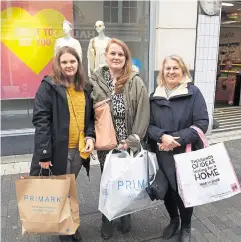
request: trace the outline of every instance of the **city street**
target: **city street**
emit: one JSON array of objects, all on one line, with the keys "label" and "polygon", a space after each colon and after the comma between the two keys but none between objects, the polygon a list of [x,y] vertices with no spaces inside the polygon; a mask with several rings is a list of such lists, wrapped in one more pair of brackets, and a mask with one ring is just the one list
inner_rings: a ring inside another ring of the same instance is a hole
[{"label": "city street", "polygon": [[[96,149],[114,144],[134,149],[138,136],[142,140],[146,131],[151,139],[161,143],[160,149],[173,149],[182,144],[193,143],[194,135],[193,125],[203,129],[209,146],[224,142],[237,176],[230,182],[234,170],[222,165],[227,152],[218,147],[208,155],[203,149],[204,156],[192,157],[196,153],[189,153],[191,158],[189,168],[186,155],[176,172],[182,175],[178,188],[187,207],[205,200],[207,192],[199,189],[212,188],[207,199],[237,194],[230,198],[200,206],[194,207],[191,230],[191,242],[241,242],[241,191],[238,195],[237,178],[241,185],[241,0],[216,1],[212,0],[172,1],[151,0],[143,1],[132,0],[104,1],[67,1],[1,0],[1,157],[0,162],[1,194],[0,242],[60,242],[59,236],[51,234],[54,229],[49,228],[50,234],[22,235],[22,223],[19,215],[16,191],[16,182],[20,177],[29,175],[33,154],[37,163],[41,161],[43,170],[48,168],[48,160],[53,164],[53,174],[74,173],[80,172],[76,181],[79,204],[70,208],[73,196],[66,184],[52,180],[43,185],[43,179],[39,180],[38,164],[35,172],[38,185],[20,188],[24,202],[18,205],[33,217],[42,218],[44,231],[55,223],[60,232],[73,233],[78,225],[71,227],[69,220],[75,220],[70,211],[80,214],[80,231],[84,242],[104,242],[101,236],[102,213],[98,210],[100,193],[100,201],[106,205],[111,195],[111,204],[123,211],[121,205],[126,205],[125,199],[136,197],[135,202],[128,202],[137,206],[138,201],[143,205],[142,194],[132,193],[134,189],[143,191],[149,177],[154,177],[152,172],[146,173],[147,163],[142,170],[139,158],[130,173],[134,177],[123,176],[119,179],[110,179],[114,172],[107,176],[104,192],[100,192],[101,171]],[[113,220],[114,230],[113,237],[107,242],[178,242],[180,230],[169,240],[162,238],[163,231],[171,220],[163,201],[154,202],[151,208],[131,214],[131,230],[126,234],[120,232],[128,226],[121,226],[120,219]],[[171,158],[172,153],[164,153],[162,168],[166,171],[170,184],[175,185],[175,167]],[[79,154],[82,158],[91,151],[89,179],[84,168],[80,169]],[[21,220],[30,220],[28,216],[20,208]],[[124,173],[117,164],[122,165],[121,161],[114,164],[114,168]],[[120,198],[120,193],[125,190],[125,198]],[[129,207],[124,209],[128,213],[134,209]],[[33,228],[41,226],[36,222]],[[196,188],[195,181],[199,183]]]},{"label": "city street", "polygon": [[[241,242],[241,193],[231,198],[214,203],[201,206],[195,208],[192,224],[192,238],[191,242],[214,242],[218,241],[225,242]],[[89,181],[83,168],[78,178],[78,186],[80,206],[81,222],[81,233],[85,242],[94,242],[103,241],[100,236],[101,213],[98,210],[98,199],[100,176],[100,170],[98,165],[92,165],[90,172],[90,181]],[[1,242],[6,242],[27,241],[31,242],[48,241],[59,241],[57,236],[21,236],[21,226],[18,215],[17,204],[15,189],[15,181],[19,178],[20,174],[9,174],[1,176],[1,229]],[[161,237],[161,232],[168,222],[168,216],[163,204],[156,207],[136,213],[132,215],[132,231],[123,236],[118,230],[118,219],[115,223],[116,227],[113,239],[109,242],[140,242],[149,241],[154,242],[161,241],[166,242]],[[237,140],[225,142],[227,148],[239,180],[241,183],[241,139]],[[168,241],[173,242],[177,240],[176,236]]]}]

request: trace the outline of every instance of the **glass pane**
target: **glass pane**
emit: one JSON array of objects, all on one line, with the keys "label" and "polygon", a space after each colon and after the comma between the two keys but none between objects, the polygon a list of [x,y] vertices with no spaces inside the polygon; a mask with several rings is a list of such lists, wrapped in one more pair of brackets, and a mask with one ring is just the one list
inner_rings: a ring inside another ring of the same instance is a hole
[{"label": "glass pane", "polygon": [[116,8],[112,8],[111,11],[111,23],[118,23],[118,9]]},{"label": "glass pane", "polygon": [[129,7],[130,5],[130,1],[123,1],[123,7]]},{"label": "glass pane", "polygon": [[133,7],[137,7],[137,1],[130,1],[130,6]]},{"label": "glass pane", "polygon": [[118,7],[118,1],[111,1],[111,7]]},{"label": "glass pane", "polygon": [[108,8],[104,8],[104,22],[110,22],[110,9]]},{"label": "glass pane", "polygon": [[[2,114],[2,130],[16,129],[33,128],[31,121],[33,107],[32,103],[43,76],[51,72],[51,66],[48,61],[39,65],[35,58],[38,58],[51,60],[54,56],[54,46],[57,39],[64,37],[63,28],[62,29],[63,16],[73,24],[73,37],[80,42],[83,53],[83,64],[86,75],[88,71],[88,62],[87,55],[88,47],[92,38],[98,35],[94,27],[96,20],[103,20],[106,25],[105,35],[111,38],[114,37],[121,39],[125,36],[125,41],[131,51],[133,59],[140,70],[140,75],[148,87],[148,67],[149,56],[148,52],[149,40],[149,13],[150,1],[113,1],[108,0],[104,1],[81,1],[77,0],[71,1],[60,1],[53,3],[53,1],[47,1],[43,2],[48,14],[52,15],[52,21],[48,21],[48,31],[43,31],[46,26],[43,21],[33,28],[31,28],[34,24],[28,25],[29,18],[24,13],[40,8],[40,1],[3,1],[2,10],[9,9],[5,17],[7,20],[13,18],[13,11],[11,14],[11,8],[18,7],[15,14],[18,18],[18,27],[14,29],[11,21],[1,29],[1,41],[9,41],[9,36],[18,36],[13,38],[15,49],[10,49],[6,46],[2,44],[2,57],[1,66],[2,70],[1,77],[1,95],[2,103],[1,108]],[[136,16],[139,17],[139,13],[135,9],[141,12],[140,17],[141,22],[136,26]],[[19,52],[28,54],[26,59],[26,55],[18,56]],[[120,13],[119,6],[123,6],[123,13]],[[53,9],[61,14],[54,15]],[[134,8],[131,12],[128,8]],[[130,34],[130,28],[134,30]],[[8,147],[12,147],[10,143]],[[111,13],[110,8],[113,8]],[[16,151],[12,150],[13,154]]]},{"label": "glass pane", "polygon": [[110,1],[104,1],[104,7],[110,7]]},{"label": "glass pane", "polygon": [[123,8],[122,13],[122,22],[125,23],[129,23],[129,8]]},{"label": "glass pane", "polygon": [[130,10],[130,23],[136,23],[137,21],[137,9],[135,8],[131,9]]}]

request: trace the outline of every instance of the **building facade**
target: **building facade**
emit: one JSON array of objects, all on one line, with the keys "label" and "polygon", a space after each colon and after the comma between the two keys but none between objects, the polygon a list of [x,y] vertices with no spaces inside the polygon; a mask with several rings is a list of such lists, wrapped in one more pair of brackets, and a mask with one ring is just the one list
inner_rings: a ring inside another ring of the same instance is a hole
[{"label": "building facade", "polygon": [[2,35],[1,44],[2,51],[1,62],[1,95],[2,127],[2,155],[26,154],[33,152],[33,146],[34,128],[31,122],[34,96],[43,76],[49,74],[54,53],[54,46],[56,39],[64,36],[62,25],[63,19],[71,22],[73,27],[72,36],[79,41],[83,52],[83,65],[87,73],[87,49],[91,38],[97,36],[94,26],[97,20],[103,21],[105,25],[105,36],[118,38],[126,42],[132,52],[133,64],[138,66],[140,74],[151,94],[156,86],[156,77],[162,61],[168,55],[173,54],[182,55],[190,70],[196,85],[201,89],[207,103],[210,120],[210,127],[209,132],[211,132],[214,108],[217,68],[219,49],[219,42],[221,19],[221,9],[213,16],[207,15],[202,9],[198,0],[191,1],[60,1],[57,5],[55,1],[42,2],[30,1],[1,1],[1,31]]}]

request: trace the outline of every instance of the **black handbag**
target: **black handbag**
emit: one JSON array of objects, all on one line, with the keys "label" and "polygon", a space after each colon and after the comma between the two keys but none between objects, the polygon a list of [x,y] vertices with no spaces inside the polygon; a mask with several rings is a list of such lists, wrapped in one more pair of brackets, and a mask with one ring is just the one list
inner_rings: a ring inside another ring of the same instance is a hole
[{"label": "black handbag", "polygon": [[149,159],[148,150],[147,153],[147,185],[146,190],[151,200],[164,200],[165,195],[168,189],[168,181],[165,175],[161,169],[159,167],[159,170],[157,172],[153,182],[151,184],[151,181],[149,177]]}]

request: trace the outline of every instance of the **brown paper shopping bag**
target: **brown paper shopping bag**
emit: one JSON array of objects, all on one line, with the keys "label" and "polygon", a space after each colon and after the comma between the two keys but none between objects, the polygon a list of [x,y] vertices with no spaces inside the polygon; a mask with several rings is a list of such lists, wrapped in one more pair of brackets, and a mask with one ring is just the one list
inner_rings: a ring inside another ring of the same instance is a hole
[{"label": "brown paper shopping bag", "polygon": [[26,233],[31,234],[35,233],[40,234],[53,234],[70,235],[75,233],[80,224],[79,215],[79,206],[76,187],[75,176],[72,174],[68,175],[45,177],[27,176],[22,179],[16,181],[16,189],[20,219],[22,223],[22,234]]}]

